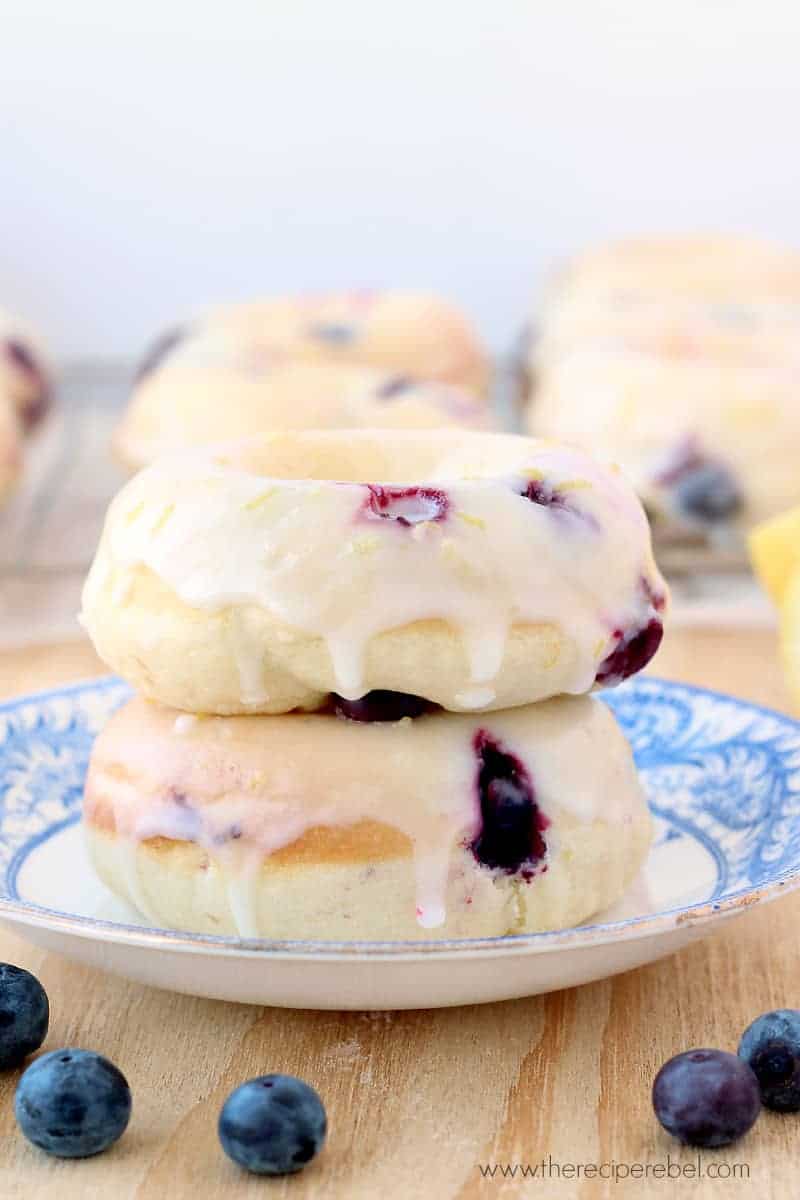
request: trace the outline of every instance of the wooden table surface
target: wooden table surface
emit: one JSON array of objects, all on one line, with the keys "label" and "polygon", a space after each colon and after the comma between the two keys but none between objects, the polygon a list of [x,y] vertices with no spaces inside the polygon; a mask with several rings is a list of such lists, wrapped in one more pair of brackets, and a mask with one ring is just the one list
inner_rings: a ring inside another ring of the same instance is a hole
[{"label": "wooden table surface", "polygon": [[[800,1196],[797,1165],[800,1119],[764,1114],[747,1137],[729,1149],[701,1154],[681,1148],[659,1129],[650,1109],[650,1083],[663,1060],[682,1049],[706,1045],[735,1049],[740,1032],[755,1015],[774,1006],[800,1006],[800,899],[797,894],[725,925],[719,934],[661,962],[596,984],[543,997],[469,1008],[389,1014],[318,1013],[252,1008],[167,994],[69,963],[0,931],[0,959],[22,964],[40,976],[51,997],[52,1019],[46,1050],[74,1044],[103,1052],[121,1067],[133,1088],[134,1112],[127,1134],[108,1154],[86,1161],[57,1161],[31,1148],[17,1131],[11,1111],[17,1071],[0,1076],[0,1199],[125,1200],[218,1200],[260,1196],[347,1200],[466,1200],[515,1196],[556,1198],[746,1196],[787,1200]],[[246,1176],[225,1159],[216,1140],[216,1119],[225,1095],[240,1082],[267,1070],[300,1074],[320,1090],[331,1118],[328,1146],[303,1175],[275,1181]],[[658,674],[719,688],[779,708],[787,707],[771,633],[672,632],[658,660]],[[101,668],[87,646],[78,644],[0,654],[0,695],[6,696],[98,673]],[[669,1164],[706,1173],[703,1178],[643,1179],[635,1164]],[[539,1177],[483,1177],[481,1167],[522,1163],[536,1167]],[[595,1178],[576,1177],[577,1164],[595,1164]],[[615,1164],[619,1182],[602,1178]]]}]

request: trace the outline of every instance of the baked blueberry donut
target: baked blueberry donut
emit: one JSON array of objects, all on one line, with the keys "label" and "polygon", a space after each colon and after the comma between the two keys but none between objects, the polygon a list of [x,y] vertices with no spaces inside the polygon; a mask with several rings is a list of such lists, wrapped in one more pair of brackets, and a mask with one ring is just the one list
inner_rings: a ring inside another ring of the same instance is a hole
[{"label": "baked blueberry donut", "polygon": [[800,369],[777,365],[744,365],[710,359],[666,358],[649,354],[589,347],[564,355],[542,369],[536,397],[529,410],[529,429],[540,436],[560,438],[621,462],[653,517],[710,533],[731,526],[746,526],[789,507],[800,495],[795,451],[800,433],[800,411],[797,404]]},{"label": "baked blueberry donut", "polygon": [[24,428],[29,429],[38,423],[47,411],[50,400],[50,385],[49,372],[40,347],[28,331],[5,312],[0,312],[0,389],[8,395],[16,407]]},{"label": "baked blueberry donut", "polygon": [[285,360],[331,364],[361,364],[416,379],[438,381],[483,395],[488,387],[488,358],[472,327],[456,308],[434,295],[393,291],[347,291],[280,298],[218,308],[183,326],[166,332],[149,350],[139,369],[135,392],[156,372],[179,364],[258,372]]},{"label": "baked blueberry donut", "polygon": [[800,302],[800,251],[771,240],[737,235],[677,234],[624,239],[599,245],[582,252],[556,274],[547,300],[557,303],[563,296],[576,294],[614,296],[634,302],[636,298],[651,295],[673,298],[724,302],[755,297],[790,303]]},{"label": "baked blueberry donut", "polygon": [[219,363],[194,364],[177,356],[172,364],[147,374],[136,390],[113,440],[116,456],[129,468],[136,469],[171,451],[275,431],[298,429],[486,427],[489,408],[483,399],[454,385],[420,380],[408,375],[349,363],[309,362],[290,360],[236,367]]},{"label": "baked blueberry donut", "polygon": [[606,704],[592,698],[568,698],[486,715],[425,712],[394,695],[353,716],[348,705],[328,712],[267,717],[192,717],[137,698],[117,713],[96,741],[86,783],[84,824],[92,859],[103,881],[156,925],[189,931],[281,939],[378,940],[493,936],[574,926],[618,899],[636,875],[650,846],[650,821],[629,748]]},{"label": "baked blueberry donut", "polygon": [[794,304],[743,296],[723,301],[704,301],[689,297],[677,298],[651,293],[629,297],[615,293],[576,293],[563,296],[540,320],[537,342],[527,344],[522,359],[525,370],[545,372],[550,364],[571,353],[589,348],[604,351],[634,351],[680,361],[712,361],[741,366],[778,365],[800,368],[800,299]]},{"label": "baked blueberry donut", "polygon": [[638,499],[618,470],[605,468],[580,451],[511,435],[445,431],[364,431],[274,434],[236,444],[166,457],[134,477],[113,501],[83,596],[83,620],[101,657],[147,697],[189,712],[277,713],[322,707],[333,692],[354,701],[377,689],[410,693],[454,711],[499,709],[616,683],[645,666],[659,645],[667,591],[652,559],[649,526]]},{"label": "baked blueberry donut", "polygon": [[524,399],[535,398],[532,379],[542,379],[562,358],[589,350],[605,354],[636,352],[685,363],[708,361],[745,367],[774,366],[797,370],[800,366],[800,253],[764,240],[720,236],[635,239],[598,247],[579,256],[557,276],[536,319],[536,340],[527,342],[521,356],[520,391]]},{"label": "baked blueberry donut", "polygon": [[15,486],[22,467],[23,458],[22,445],[22,433],[16,407],[10,398],[0,390],[0,505],[4,503]]}]

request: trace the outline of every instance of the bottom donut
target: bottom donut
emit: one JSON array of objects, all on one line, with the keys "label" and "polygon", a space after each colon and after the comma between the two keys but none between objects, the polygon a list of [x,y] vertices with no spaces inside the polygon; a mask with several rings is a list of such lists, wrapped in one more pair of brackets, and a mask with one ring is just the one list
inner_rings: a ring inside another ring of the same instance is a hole
[{"label": "bottom donut", "polygon": [[[195,932],[276,939],[391,940],[496,936],[561,928],[581,923],[622,896],[641,866],[650,845],[650,819],[629,746],[604,702],[581,696],[479,715],[431,711],[397,720],[357,721],[328,711],[277,716],[194,717],[136,698],[116,713],[95,743],[85,788],[84,825],[93,864],[103,881],[155,925]],[[402,704],[372,705],[377,714],[396,716]],[[364,716],[370,708],[356,705],[350,710]]]}]

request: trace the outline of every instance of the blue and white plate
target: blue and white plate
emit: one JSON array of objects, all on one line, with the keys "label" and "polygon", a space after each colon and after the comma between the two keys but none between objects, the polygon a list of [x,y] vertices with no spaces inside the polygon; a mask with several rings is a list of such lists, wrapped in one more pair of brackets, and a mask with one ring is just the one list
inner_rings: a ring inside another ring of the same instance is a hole
[{"label": "blue and white plate", "polygon": [[93,737],[129,692],[118,680],[97,680],[0,705],[0,917],[33,942],[103,968],[154,985],[188,993],[254,1003],[316,1008],[412,1008],[491,1001],[544,992],[617,973],[668,954],[711,930],[715,923],[800,885],[800,726],[789,718],[723,695],[644,677],[605,696],[631,740],[656,824],[656,842],[640,878],[622,902],[587,926],[550,933],[478,940],[390,943],[262,942],[153,929],[108,893],[94,877],[84,852],[79,822],[82,786]]}]

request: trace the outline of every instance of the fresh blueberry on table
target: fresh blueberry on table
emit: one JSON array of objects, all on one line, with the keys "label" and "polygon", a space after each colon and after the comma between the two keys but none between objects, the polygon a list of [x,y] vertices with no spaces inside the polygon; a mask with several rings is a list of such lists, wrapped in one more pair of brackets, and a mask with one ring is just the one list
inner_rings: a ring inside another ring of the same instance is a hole
[{"label": "fresh blueberry on table", "polygon": [[743,1059],[725,1051],[710,1049],[696,1049],[679,1054],[667,1061],[656,1076],[653,1087],[652,1100],[656,1117],[664,1128],[682,1142],[697,1147],[710,1148],[728,1145],[746,1133],[758,1117],[761,1108],[758,1082],[754,1073]]},{"label": "fresh blueberry on table", "polygon": [[800,1111],[800,1010],[784,1009],[763,1013],[744,1031],[737,1053],[750,1066],[759,1084],[762,1102],[768,1108],[782,1112]]},{"label": "fresh blueberry on table", "polygon": [[49,1004],[47,995],[41,984],[31,973],[17,966],[3,963],[0,967],[0,1068],[9,1068],[17,1065],[42,1045],[47,1034],[49,1022]]},{"label": "fresh blueberry on table", "polygon": [[327,1119],[323,1103],[314,1089],[304,1082],[292,1076],[273,1074],[252,1079],[235,1089],[226,1100],[219,1117],[218,1134],[224,1151],[234,1162],[252,1173],[268,1175],[279,1175],[297,1172],[307,1165],[321,1150],[326,1137]]},{"label": "fresh blueberry on table", "polygon": [[15,1095],[15,1115],[22,1132],[34,1145],[57,1157],[76,1158],[92,1156],[105,1150],[118,1140],[128,1125],[132,1104],[131,1093],[125,1078],[115,1065],[99,1054],[79,1049],[63,1049],[46,1054],[31,1064],[22,1075]]}]

